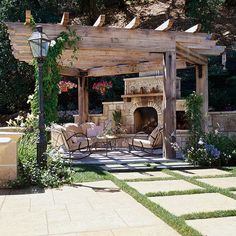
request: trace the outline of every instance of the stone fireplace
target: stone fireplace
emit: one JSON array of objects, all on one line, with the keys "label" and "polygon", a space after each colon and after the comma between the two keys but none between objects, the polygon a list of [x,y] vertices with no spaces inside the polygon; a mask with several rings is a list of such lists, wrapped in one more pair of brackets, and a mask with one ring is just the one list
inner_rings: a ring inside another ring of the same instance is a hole
[{"label": "stone fireplace", "polygon": [[134,112],[134,129],[135,133],[142,131],[143,131],[146,133],[151,133],[151,132],[158,124],[158,120],[157,113],[155,109],[151,107],[139,107],[141,108],[137,108]]},{"label": "stone fireplace", "polygon": [[[108,120],[112,120],[112,113],[116,110],[120,110],[122,114],[122,122],[123,126],[129,134],[135,133],[139,131],[144,131],[149,133],[158,125],[163,125],[163,113],[162,109],[163,95],[163,76],[159,76],[147,76],[143,77],[131,78],[124,79],[124,90],[123,101],[115,102],[103,102],[103,114],[90,114],[89,119],[98,125],[103,125]],[[185,111],[185,100],[177,100],[176,105],[176,111]],[[180,89],[180,85],[176,86]],[[179,80],[180,81],[178,77],[177,84]]]}]

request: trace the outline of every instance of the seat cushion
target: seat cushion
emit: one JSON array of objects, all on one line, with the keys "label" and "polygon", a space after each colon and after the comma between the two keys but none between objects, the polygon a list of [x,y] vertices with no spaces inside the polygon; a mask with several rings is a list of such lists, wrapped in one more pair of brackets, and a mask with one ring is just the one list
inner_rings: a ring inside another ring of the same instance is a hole
[{"label": "seat cushion", "polygon": [[83,133],[83,131],[81,127],[76,124],[68,123],[70,124],[65,124],[64,127],[65,127],[67,132],[73,132],[74,134],[77,133]]},{"label": "seat cushion", "polygon": [[88,138],[78,137],[73,137],[76,139],[73,139],[72,145],[70,147],[70,151],[75,151],[75,150],[87,148],[91,146],[93,142],[92,141],[90,138],[86,139]]},{"label": "seat cushion", "polygon": [[149,140],[139,139],[134,139],[128,142],[130,143],[128,144],[133,145],[138,147],[151,148],[152,148],[151,142]]},{"label": "seat cushion", "polygon": [[161,126],[157,126],[151,133],[148,138],[148,139],[153,147],[161,147],[162,145],[162,140],[163,128]]}]

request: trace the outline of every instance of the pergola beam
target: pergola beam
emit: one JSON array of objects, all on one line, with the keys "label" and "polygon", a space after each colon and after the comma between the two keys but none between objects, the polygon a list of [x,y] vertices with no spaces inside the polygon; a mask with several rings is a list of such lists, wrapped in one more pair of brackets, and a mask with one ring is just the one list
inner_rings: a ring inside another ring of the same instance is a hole
[{"label": "pergola beam", "polygon": [[133,20],[123,28],[127,29],[133,29],[137,28],[140,24],[141,22],[139,17],[134,17],[136,18],[133,18]]},{"label": "pergola beam", "polygon": [[96,21],[93,26],[96,27],[100,27],[104,25],[105,23],[105,15],[100,15]]},{"label": "pergola beam", "polygon": [[176,46],[176,52],[177,56],[183,59],[192,64],[197,64],[204,65],[208,63],[208,61],[206,57],[202,56],[196,52],[192,51],[192,50],[187,48],[182,45],[177,43]]},{"label": "pergola beam", "polygon": [[[163,59],[158,59],[160,60],[151,61],[147,61],[139,62],[131,64],[124,64],[116,65],[109,67],[96,67],[88,69],[88,77],[94,77],[114,75],[126,74],[144,72],[148,72],[152,71],[163,70]],[[176,68],[178,69],[182,69],[187,68],[186,62],[184,60],[178,59],[176,62]]]},{"label": "pergola beam", "polygon": [[173,19],[169,19],[155,29],[157,31],[168,31],[173,26],[174,20]]},{"label": "pergola beam", "polygon": [[88,77],[94,77],[114,75],[126,74],[144,72],[151,71],[160,70],[162,69],[161,60],[156,60],[158,61],[143,62],[131,64],[118,65],[110,67],[102,67],[92,68],[88,70]]}]

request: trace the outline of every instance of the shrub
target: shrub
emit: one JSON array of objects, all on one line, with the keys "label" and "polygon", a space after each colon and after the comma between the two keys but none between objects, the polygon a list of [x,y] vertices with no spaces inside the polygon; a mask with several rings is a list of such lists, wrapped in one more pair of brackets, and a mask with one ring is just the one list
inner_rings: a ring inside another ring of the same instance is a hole
[{"label": "shrub", "polygon": [[50,187],[57,187],[63,184],[72,182],[72,177],[73,171],[67,166],[63,162],[59,155],[57,158],[51,158],[47,153],[47,159],[44,165],[39,166],[37,163],[36,154],[37,132],[33,131],[27,131],[21,140],[18,149],[18,179],[14,181],[10,184],[14,187],[25,187],[29,186]]}]

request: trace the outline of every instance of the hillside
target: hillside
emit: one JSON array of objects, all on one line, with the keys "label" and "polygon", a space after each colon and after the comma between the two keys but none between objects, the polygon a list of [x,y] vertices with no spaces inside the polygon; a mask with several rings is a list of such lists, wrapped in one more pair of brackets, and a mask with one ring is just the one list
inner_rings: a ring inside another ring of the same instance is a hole
[{"label": "hillside", "polygon": [[[134,1],[125,1],[125,6],[119,7],[118,5],[114,5],[104,8],[99,8],[97,14],[106,14],[106,24],[109,26],[119,27],[123,27],[132,20],[132,18],[136,16],[141,19],[141,23],[140,28],[155,28],[169,18],[173,18],[175,21],[172,30],[185,30],[194,25],[195,24],[200,23],[197,19],[191,18],[186,16],[186,0],[163,0],[159,1],[153,0],[138,0]],[[236,38],[236,3],[235,6],[228,6],[224,5],[220,10],[218,14],[215,18],[213,22],[211,22],[210,29],[206,31],[203,29],[204,32],[215,32],[214,37],[220,41],[220,43],[229,47],[234,46],[234,42]],[[93,23],[96,19],[95,14],[91,15],[85,14],[78,16],[74,19],[75,22],[89,25]]]}]

